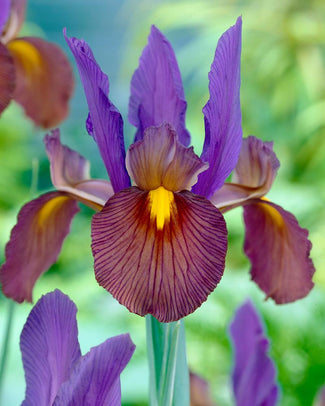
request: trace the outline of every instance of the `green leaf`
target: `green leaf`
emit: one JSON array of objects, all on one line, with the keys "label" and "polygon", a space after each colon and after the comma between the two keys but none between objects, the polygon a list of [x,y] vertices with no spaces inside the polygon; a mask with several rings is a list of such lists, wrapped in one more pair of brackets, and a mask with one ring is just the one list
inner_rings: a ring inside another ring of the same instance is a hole
[{"label": "green leaf", "polygon": [[153,316],[146,316],[147,338],[147,342],[150,376],[150,405],[155,406],[189,406],[190,401],[189,396],[189,375],[186,356],[185,335],[185,330],[183,320],[170,323],[160,323]]}]

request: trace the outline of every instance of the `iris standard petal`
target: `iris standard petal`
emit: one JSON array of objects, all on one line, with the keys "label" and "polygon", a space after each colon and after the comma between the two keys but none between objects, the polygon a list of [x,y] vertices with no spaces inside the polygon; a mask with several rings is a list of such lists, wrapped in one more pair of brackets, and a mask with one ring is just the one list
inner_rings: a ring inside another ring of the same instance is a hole
[{"label": "iris standard petal", "polygon": [[10,13],[11,0],[3,0],[1,1],[0,16],[0,38],[1,40],[3,30],[4,30],[5,25],[9,17]]},{"label": "iris standard petal", "polygon": [[233,344],[235,356],[235,361],[233,375],[233,388],[237,406],[273,406],[276,404],[278,391],[275,380],[276,374],[274,364],[267,354],[268,348],[268,341],[264,333],[262,324],[251,302],[248,301],[238,309],[230,326],[230,332]]},{"label": "iris standard petal", "polygon": [[240,205],[251,199],[262,197],[270,190],[278,170],[280,164],[273,150],[273,142],[265,142],[253,136],[249,136],[243,140],[239,158],[233,174],[231,183],[225,183],[210,199],[218,208],[222,209],[223,212]]},{"label": "iris standard petal", "polygon": [[56,260],[60,251],[64,239],[69,231],[71,221],[78,210],[77,203],[64,193],[56,192],[50,192],[26,204],[19,213],[17,223],[12,230],[9,242],[7,243],[5,251],[6,261],[2,266],[0,270],[0,281],[2,285],[2,291],[8,297],[18,302],[28,301],[32,302],[32,292],[34,284],[41,274],[49,268]]},{"label": "iris standard petal", "polygon": [[125,151],[123,133],[123,121],[121,115],[108,98],[109,86],[108,78],[101,70],[95,59],[89,46],[85,41],[74,38],[68,38],[64,30],[66,40],[75,58],[87,100],[89,111],[89,116],[87,120],[87,128],[92,130],[90,133],[96,142],[105,165],[112,185],[115,192],[130,186],[130,180],[125,167]]},{"label": "iris standard petal", "polygon": [[103,343],[93,348],[84,356],[80,360],[75,366],[71,376],[69,380],[63,384],[54,403],[55,406],[65,406],[96,405],[121,406],[120,374],[123,370],[129,361],[134,351],[135,347],[128,334],[125,334],[108,339]]},{"label": "iris standard petal", "polygon": [[252,263],[251,274],[252,278],[265,293],[279,304],[291,302],[306,296],[313,287],[312,277],[315,271],[312,261],[309,256],[311,248],[311,243],[308,239],[308,231],[300,227],[295,217],[279,206],[264,200],[257,200],[244,207],[244,218],[246,229],[244,251]]},{"label": "iris standard petal", "polygon": [[205,118],[205,140],[201,160],[209,162],[210,166],[208,170],[200,174],[198,181],[193,190],[196,193],[204,196],[210,198],[215,191],[221,187],[227,177],[235,167],[240,151],[242,135],[240,101],[240,66],[241,44],[241,17],[239,17],[235,25],[226,31],[219,40],[209,75],[209,84],[210,98],[203,110]]},{"label": "iris standard petal", "polygon": [[[25,17],[26,0],[12,0],[8,2],[11,3],[9,17],[7,20],[6,25],[2,28],[4,28],[0,37],[1,42],[6,43],[16,37],[24,21]],[[4,4],[4,0],[0,1]]]},{"label": "iris standard petal", "polygon": [[135,187],[119,192],[109,199],[104,209],[93,217],[92,226],[92,246],[96,279],[98,283],[110,292],[117,300],[131,311],[140,315],[151,314],[163,323],[177,320],[192,312],[204,302],[217,285],[223,274],[227,242],[227,232],[225,222],[220,212],[206,199],[186,191],[175,193],[161,191],[161,195],[142,191]]},{"label": "iris standard petal", "polygon": [[22,105],[27,115],[38,125],[44,128],[54,127],[64,119],[68,113],[68,103],[72,93],[74,85],[73,74],[68,60],[59,47],[54,44],[39,38],[33,37],[26,37],[13,40],[8,43],[7,47],[14,60],[16,73],[16,85],[13,97],[15,101]]},{"label": "iris standard petal", "polygon": [[33,308],[27,320],[22,332],[20,340],[20,344],[26,381],[26,390],[25,399],[22,404],[26,406],[36,405],[39,406],[47,406],[52,405],[55,398],[60,387],[69,377],[72,371],[72,367],[81,356],[78,340],[78,332],[76,318],[77,309],[75,305],[68,297],[58,290],[57,290],[42,297]]},{"label": "iris standard petal", "polygon": [[170,123],[175,129],[182,144],[186,146],[190,145],[190,136],[185,127],[185,116],[187,104],[185,98],[180,73],[174,52],[169,42],[155,26],[152,26],[148,40],[148,44],[144,49],[139,62],[139,66],[132,77],[131,84],[131,95],[129,105],[129,120],[137,129],[135,141],[142,139],[145,129],[151,126],[158,126],[165,122]]},{"label": "iris standard petal", "polygon": [[97,179],[90,179],[90,163],[75,151],[60,143],[60,131],[57,129],[51,132],[53,133],[45,135],[44,141],[47,153],[50,161],[51,175],[52,183],[58,190],[67,192],[78,200],[89,206],[99,210],[103,207],[106,202],[114,193],[112,186],[108,181]]},{"label": "iris standard petal", "polygon": [[198,174],[209,166],[203,162],[195,154],[192,147],[187,148],[180,144],[177,138],[177,134],[170,124],[165,123],[158,127],[151,127],[146,129],[143,139],[131,145],[127,153],[126,160],[126,165],[129,173],[135,184],[143,190],[152,190],[162,186],[168,190],[175,191],[190,189],[193,184],[196,183]]},{"label": "iris standard petal", "polygon": [[8,105],[13,96],[14,91],[15,87],[15,71],[13,59],[8,51],[4,45],[0,43],[0,114]]}]

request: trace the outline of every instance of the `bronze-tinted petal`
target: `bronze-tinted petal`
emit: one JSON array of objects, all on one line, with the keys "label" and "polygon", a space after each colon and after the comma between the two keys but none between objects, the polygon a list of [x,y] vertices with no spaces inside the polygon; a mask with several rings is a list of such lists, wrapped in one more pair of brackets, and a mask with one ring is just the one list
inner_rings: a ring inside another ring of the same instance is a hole
[{"label": "bronze-tinted petal", "polygon": [[246,227],[244,250],[252,263],[251,274],[252,278],[265,293],[269,297],[273,298],[276,303],[281,304],[297,300],[306,296],[313,287],[312,277],[315,270],[312,261],[309,256],[311,248],[311,243],[308,239],[308,231],[300,227],[295,217],[290,213],[286,211],[279,206],[265,200],[256,200],[252,203],[244,207],[244,219]]},{"label": "bronze-tinted petal", "polygon": [[[95,273],[98,283],[110,292],[117,300],[131,311],[140,315],[151,314],[163,323],[177,320],[192,312],[202,304],[217,285],[223,274],[227,244],[227,232],[225,222],[220,212],[206,199],[186,191],[175,194],[166,190],[158,192],[166,195],[163,204],[152,196],[157,192],[144,192],[134,186],[116,194],[109,200],[102,211],[94,215],[92,223],[92,247],[95,264]],[[163,214],[158,222],[161,210]]]},{"label": "bronze-tinted petal", "polygon": [[36,37],[26,37],[13,40],[8,43],[7,47],[14,60],[16,72],[16,88],[13,96],[16,101],[23,106],[27,115],[38,125],[44,128],[49,128],[58,125],[66,116],[68,112],[68,102],[72,94],[74,84],[72,71],[68,59],[57,45]]},{"label": "bronze-tinted petal", "polygon": [[5,252],[6,257],[6,261],[0,270],[0,278],[3,293],[8,297],[18,302],[28,301],[32,302],[32,292],[34,284],[41,274],[49,268],[56,260],[59,254],[64,239],[69,231],[71,222],[78,209],[76,201],[64,194],[59,192],[50,192],[26,204],[21,210],[18,216],[17,225],[12,229],[10,240],[7,244]]},{"label": "bronze-tinted petal", "polygon": [[0,113],[7,107],[9,103],[12,98],[15,86],[15,70],[13,60],[10,54],[4,45],[0,43]]}]

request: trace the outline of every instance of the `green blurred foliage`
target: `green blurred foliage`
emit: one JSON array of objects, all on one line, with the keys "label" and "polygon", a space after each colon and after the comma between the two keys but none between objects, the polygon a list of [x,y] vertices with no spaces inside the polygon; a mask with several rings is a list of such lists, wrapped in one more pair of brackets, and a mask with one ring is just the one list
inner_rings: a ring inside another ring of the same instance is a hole
[{"label": "green blurred foliage", "polygon": [[[49,0],[30,1],[28,15],[34,24],[26,24],[24,31],[45,35],[62,44],[61,27],[66,25],[73,35],[81,36],[90,42],[97,58],[110,77],[111,97],[126,119],[130,80],[152,24],[156,24],[172,43],[180,66],[188,105],[187,122],[196,151],[200,153],[204,136],[202,108],[208,99],[208,73],[218,38],[241,14],[243,19],[242,76],[241,94],[244,135],[253,134],[265,140],[272,140],[281,165],[276,181],[268,197],[296,215],[301,225],[309,229],[313,244],[312,257],[316,266],[315,287],[308,297],[296,303],[279,306],[270,301],[264,301],[264,296],[249,279],[249,263],[242,251],[244,232],[240,208],[226,215],[229,232],[229,249],[225,274],[219,286],[202,307],[186,319],[189,366],[209,381],[218,406],[233,405],[230,382],[232,355],[227,329],[236,307],[250,296],[263,316],[271,342],[271,353],[277,365],[282,394],[279,404],[285,406],[310,406],[318,389],[325,383],[325,267],[324,260],[325,238],[325,187],[325,3],[321,0],[287,0],[273,3],[267,0],[217,1],[208,0],[152,1],[105,1],[105,13],[101,12],[104,2],[94,1],[99,20],[87,19],[88,3],[80,0],[78,12],[74,13],[74,6],[58,1],[56,5],[63,15],[56,15],[58,29],[46,11],[51,5]],[[91,209],[82,208],[75,220],[58,261],[36,284],[34,300],[49,291],[59,287],[77,303],[80,340],[83,352],[110,336],[128,331],[138,348],[122,376],[123,405],[147,405],[148,382],[144,319],[131,314],[98,286],[94,278],[90,242]],[[0,118],[0,158],[1,165],[0,190],[1,247],[5,245],[19,209],[29,199],[51,188],[48,165],[41,139],[41,132],[35,129],[18,106],[13,104]],[[76,95],[71,105],[71,115],[63,126],[62,138],[64,143],[84,154],[92,163],[94,176],[106,176],[95,145],[85,131],[86,103],[77,77]],[[20,332],[31,306],[24,304],[16,307],[12,340],[4,398],[8,404],[18,404],[24,396],[24,380],[18,345]],[[0,332],[5,327],[7,300],[0,296]],[[127,145],[131,144],[134,130],[125,122]]]}]

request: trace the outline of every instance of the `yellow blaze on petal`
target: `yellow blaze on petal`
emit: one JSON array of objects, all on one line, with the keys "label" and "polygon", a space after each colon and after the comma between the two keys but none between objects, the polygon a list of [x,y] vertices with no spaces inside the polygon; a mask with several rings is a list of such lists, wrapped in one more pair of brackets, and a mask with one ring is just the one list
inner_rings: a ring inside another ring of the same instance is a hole
[{"label": "yellow blaze on petal", "polygon": [[[284,223],[283,219],[281,215],[275,208],[268,204],[263,204],[263,208],[269,215],[273,220],[275,225],[279,228],[282,228],[284,224]],[[268,198],[262,197],[261,200],[263,200],[267,202],[270,201]]]},{"label": "yellow blaze on petal", "polygon": [[31,44],[29,42],[22,40],[15,40],[8,43],[7,47],[10,53],[15,57],[19,59],[26,72],[30,73],[36,70],[41,70],[42,66],[42,58],[39,51]]},{"label": "yellow blaze on petal", "polygon": [[53,213],[55,211],[59,209],[69,198],[70,197],[64,196],[59,196],[52,199],[45,203],[43,207],[40,210],[38,214],[37,221],[40,227],[42,227]]},{"label": "yellow blaze on petal", "polygon": [[174,201],[174,197],[173,192],[170,191],[161,186],[156,189],[149,191],[148,196],[150,208],[150,215],[151,219],[156,220],[156,225],[158,230],[162,230],[166,222],[169,222],[170,218],[171,208]]}]

